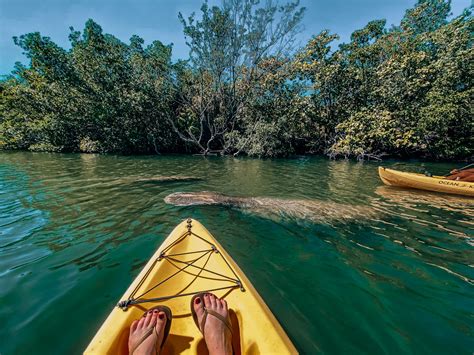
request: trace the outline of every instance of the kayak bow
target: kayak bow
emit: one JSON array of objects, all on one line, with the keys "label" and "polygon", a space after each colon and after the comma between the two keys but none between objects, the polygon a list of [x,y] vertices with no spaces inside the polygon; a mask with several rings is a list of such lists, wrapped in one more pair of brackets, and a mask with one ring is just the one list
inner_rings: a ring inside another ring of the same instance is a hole
[{"label": "kayak bow", "polygon": [[128,354],[127,347],[129,328],[133,320],[140,318],[145,311],[159,304],[167,305],[173,311],[173,319],[170,334],[163,348],[163,353],[196,354],[207,353],[202,335],[194,323],[190,310],[190,298],[195,294],[208,291],[226,299],[230,309],[230,316],[233,329],[233,345],[234,353],[251,354],[294,354],[298,352],[276,319],[243,272],[211,234],[196,220],[188,219],[177,226],[159,248],[125,293],[117,307],[113,309],[86,349],[84,354]]}]

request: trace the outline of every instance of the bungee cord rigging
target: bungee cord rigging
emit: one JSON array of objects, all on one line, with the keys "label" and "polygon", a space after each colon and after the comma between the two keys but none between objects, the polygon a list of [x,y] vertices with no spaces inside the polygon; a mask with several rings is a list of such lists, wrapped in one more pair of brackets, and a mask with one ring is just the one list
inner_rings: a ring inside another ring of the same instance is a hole
[{"label": "bungee cord rigging", "polygon": [[[182,234],[178,239],[164,248],[158,257],[154,260],[128,298],[119,302],[116,306],[125,311],[130,306],[150,302],[159,302],[179,297],[191,296],[200,293],[228,290],[240,288],[241,291],[245,291],[241,281],[236,273],[222,254],[218,250],[215,245],[192,231],[192,219],[187,219],[187,231]],[[144,297],[183,272],[193,277],[188,284],[178,291],[172,294],[156,297],[146,298]],[[162,262],[168,262],[176,271],[146,290],[137,295],[138,292],[142,287],[145,281],[157,265]],[[191,251],[179,253],[169,253],[174,247],[183,242],[188,238],[194,238],[202,240],[208,248],[195,251]],[[207,289],[202,289],[186,292],[195,282],[199,278],[226,283],[224,286]],[[226,275],[221,272],[216,272],[207,267],[212,257],[218,257],[223,260],[232,274],[232,277]],[[189,255],[197,256],[190,260],[183,260],[179,257],[191,256]],[[199,267],[198,263],[203,261],[203,265]]]}]

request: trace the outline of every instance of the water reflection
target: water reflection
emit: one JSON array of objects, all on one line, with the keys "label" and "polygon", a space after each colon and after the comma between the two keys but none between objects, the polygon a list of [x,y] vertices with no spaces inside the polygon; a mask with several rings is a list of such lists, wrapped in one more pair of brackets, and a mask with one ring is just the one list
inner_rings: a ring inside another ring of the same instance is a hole
[{"label": "water reflection", "polygon": [[469,227],[473,224],[474,210],[474,199],[467,197],[446,195],[434,193],[425,193],[414,190],[402,189],[394,187],[380,186],[375,189],[376,194],[382,197],[382,200],[374,199],[373,204],[382,210],[388,211],[391,215],[402,217],[425,228],[434,229],[446,232],[453,236],[468,239],[474,237],[474,230]]},{"label": "water reflection", "polygon": [[398,204],[407,210],[426,211],[427,206],[451,212],[460,213],[465,215],[470,218],[474,217],[474,198],[430,192],[424,192],[416,190],[385,186],[380,186],[376,188],[375,193],[390,202]]}]

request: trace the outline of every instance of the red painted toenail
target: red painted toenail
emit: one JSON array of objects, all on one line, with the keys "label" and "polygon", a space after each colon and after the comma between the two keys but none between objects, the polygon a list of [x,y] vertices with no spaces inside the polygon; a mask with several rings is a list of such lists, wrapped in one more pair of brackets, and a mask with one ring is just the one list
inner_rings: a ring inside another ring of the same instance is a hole
[{"label": "red painted toenail", "polygon": [[196,298],[195,302],[196,304],[200,304],[201,303],[201,299],[200,298]]},{"label": "red painted toenail", "polygon": [[162,321],[165,317],[165,315],[163,314],[159,314],[159,317]]},{"label": "red painted toenail", "polygon": [[155,310],[152,312],[157,313],[158,313],[158,310]]}]

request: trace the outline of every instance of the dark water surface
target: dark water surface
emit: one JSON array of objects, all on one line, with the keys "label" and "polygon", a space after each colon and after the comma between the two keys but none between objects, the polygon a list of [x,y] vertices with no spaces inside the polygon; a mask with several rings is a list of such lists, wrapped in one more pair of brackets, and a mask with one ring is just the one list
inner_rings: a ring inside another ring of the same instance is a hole
[{"label": "dark water surface", "polygon": [[[307,158],[287,160],[263,160],[177,156],[130,157],[0,152],[0,354],[77,354],[82,352],[100,325],[144,264],[175,225],[190,215],[203,223],[241,266],[302,353],[377,353],[473,354],[474,344],[474,199],[382,187],[374,164]],[[332,219],[313,221],[276,215],[270,218],[219,206],[175,207],[164,203],[163,198],[174,191],[212,191],[241,196],[263,196],[290,199],[313,199],[367,207],[377,213],[348,220]],[[453,166],[442,164],[385,162],[403,170],[419,171],[426,168],[435,173],[445,173]],[[202,177],[203,181],[155,183],[133,180],[153,176],[178,174]]]}]

